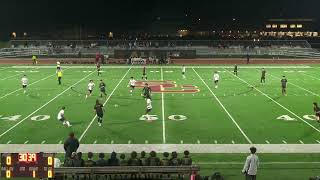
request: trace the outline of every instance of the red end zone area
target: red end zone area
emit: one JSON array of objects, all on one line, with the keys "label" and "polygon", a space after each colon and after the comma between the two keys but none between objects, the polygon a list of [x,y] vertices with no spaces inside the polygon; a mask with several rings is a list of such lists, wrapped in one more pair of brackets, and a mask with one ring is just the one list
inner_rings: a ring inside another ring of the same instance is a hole
[{"label": "red end zone area", "polygon": [[171,80],[166,80],[162,81],[137,81],[136,86],[138,88],[143,88],[147,82],[153,93],[196,93],[200,91],[197,86],[191,85],[184,85],[176,84],[176,82]]}]

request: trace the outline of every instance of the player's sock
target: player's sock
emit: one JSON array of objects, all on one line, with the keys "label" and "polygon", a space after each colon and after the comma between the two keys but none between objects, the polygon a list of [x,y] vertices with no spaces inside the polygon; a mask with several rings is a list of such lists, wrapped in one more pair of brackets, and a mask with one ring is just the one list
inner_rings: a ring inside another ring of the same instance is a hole
[{"label": "player's sock", "polygon": [[72,126],[69,121],[66,121],[67,126],[70,127]]}]

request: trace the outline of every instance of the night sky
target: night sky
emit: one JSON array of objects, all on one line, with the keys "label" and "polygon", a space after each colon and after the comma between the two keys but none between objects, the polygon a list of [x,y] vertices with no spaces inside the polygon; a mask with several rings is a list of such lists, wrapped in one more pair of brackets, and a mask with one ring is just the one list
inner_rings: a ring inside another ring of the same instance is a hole
[{"label": "night sky", "polygon": [[167,22],[181,22],[181,24],[192,24],[196,23],[205,25],[220,26],[233,23],[232,21],[233,17],[237,23],[247,26],[260,26],[267,18],[309,18],[320,19],[319,9],[320,5],[320,0],[221,0],[0,0],[0,31],[9,31],[13,30],[18,31],[31,31],[36,30],[41,31],[45,31],[51,28],[55,28],[80,25],[101,30],[115,29],[120,31],[135,30],[142,30],[147,28],[158,21]]}]

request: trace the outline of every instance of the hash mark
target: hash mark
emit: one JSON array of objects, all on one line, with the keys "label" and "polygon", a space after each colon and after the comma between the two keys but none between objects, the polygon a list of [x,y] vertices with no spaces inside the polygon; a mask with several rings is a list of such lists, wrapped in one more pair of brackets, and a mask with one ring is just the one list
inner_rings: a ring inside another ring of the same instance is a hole
[{"label": "hash mark", "polygon": [[320,141],[318,140],[315,141],[320,144]]},{"label": "hash mark", "polygon": [[93,144],[97,144],[97,140],[96,139],[93,143]]},{"label": "hash mark", "polygon": [[235,143],[232,139],[232,144],[236,144]]},{"label": "hash mark", "polygon": [[298,141],[302,144],[303,144],[305,143],[301,140]]},{"label": "hash mark", "polygon": [[285,144],[287,144],[287,142],[283,140],[281,141]]},{"label": "hash mark", "polygon": [[270,144],[270,142],[268,140],[264,141],[268,144]]},{"label": "hash mark", "polygon": [[180,142],[182,145],[184,143],[182,139]]},{"label": "hash mark", "polygon": [[6,143],[9,144],[11,143],[11,140],[10,140]]},{"label": "hash mark", "polygon": [[58,144],[62,144],[62,143],[61,139],[58,143]]},{"label": "hash mark", "polygon": [[44,140],[40,143],[43,144],[47,141]]},{"label": "hash mark", "polygon": [[128,144],[131,144],[131,140],[130,141],[129,139]]},{"label": "hash mark", "polygon": [[200,140],[197,140],[197,143],[200,144]]},{"label": "hash mark", "polygon": [[23,143],[26,144],[29,142],[29,141],[28,140]]},{"label": "hash mark", "polygon": [[111,144],[114,144],[114,141],[112,139]]},{"label": "hash mark", "polygon": [[148,144],[149,143],[148,140],[145,140],[145,144]]},{"label": "hash mark", "polygon": [[213,141],[215,142],[213,143],[218,144],[218,141],[216,140]]}]

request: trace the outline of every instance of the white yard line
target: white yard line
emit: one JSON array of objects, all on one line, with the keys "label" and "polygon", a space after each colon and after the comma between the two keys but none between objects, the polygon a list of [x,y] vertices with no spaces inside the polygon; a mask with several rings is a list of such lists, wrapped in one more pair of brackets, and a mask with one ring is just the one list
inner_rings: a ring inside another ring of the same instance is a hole
[{"label": "white yard line", "polygon": [[[55,73],[51,75],[45,77],[30,84],[27,86],[30,86],[39,82],[47,79],[57,74]],[[23,89],[22,88],[18,88],[20,89],[17,89],[0,97],[0,99],[2,99],[6,97],[19,91]],[[68,67],[66,70],[69,69]]]},{"label": "white yard line", "polygon": [[4,80],[14,77],[18,76],[24,73],[19,73],[5,78],[0,79],[0,80]]},{"label": "white yard line", "polygon": [[194,68],[192,68],[195,73],[203,83],[208,89],[214,97],[216,100],[220,105],[226,113],[236,126],[239,130],[241,133],[250,144],[252,144],[252,142],[244,132],[239,125],[228,111],[218,98],[215,94],[207,84],[197,72]]},{"label": "white yard line", "polygon": [[[164,94],[162,91],[161,95],[162,99],[161,98],[162,106],[162,126],[163,142],[165,145],[166,141],[166,136],[165,121],[165,115],[164,106],[165,108],[164,103]],[[163,81],[163,69],[161,66],[161,81]]]},{"label": "white yard line", "polygon": [[[114,141],[113,144],[81,144],[78,151],[85,153],[91,152],[96,153],[102,153],[100,152],[108,153],[114,151],[118,153],[130,153],[133,151],[141,152],[142,151],[150,152],[151,151],[155,151],[159,153],[177,151],[178,153],[182,153],[186,150],[188,150],[192,153],[221,153],[225,154],[234,153],[250,153],[249,148],[252,147],[252,144],[147,144],[149,143],[141,144],[114,144]],[[277,153],[281,154],[296,153],[312,153],[316,154],[320,152],[320,148],[319,144],[255,144],[254,146],[257,148],[259,153]],[[0,153],[15,152],[15,153],[26,152],[31,152],[29,153],[38,152],[65,153],[63,146],[63,144],[0,144]]]},{"label": "white yard line", "polygon": [[[114,93],[118,87],[127,75],[131,69],[131,67],[130,67],[123,76],[115,87],[106,100],[103,105],[104,107],[105,105],[108,101],[109,101],[111,97]],[[81,141],[89,129],[93,123],[97,116],[98,115],[95,115],[85,130],[81,135],[79,139],[79,141]]]},{"label": "white yard line", "polygon": [[318,129],[314,126],[305,120],[303,119],[299,116],[284,106],[282,105],[278,102],[265,93],[258,89],[257,88],[246,81],[237,76],[233,75],[232,73],[228,71],[232,76],[237,78],[241,81],[249,86],[254,88],[257,91],[276,104],[285,110],[290,113],[297,118],[303,122],[308,125],[312,128],[318,132],[320,132],[320,130]]},{"label": "white yard line", "polygon": [[305,73],[301,73],[304,75],[315,79],[320,80],[320,78],[318,78],[314,76],[309,75]]},{"label": "white yard line", "polygon": [[[316,96],[320,97],[320,95],[309,90],[295,84],[289,81],[291,80],[289,78],[288,84],[290,84],[298,88],[310,93],[311,94],[315,95]],[[279,78],[269,73],[269,75],[275,78],[280,79],[282,78]]]},{"label": "white yard line", "polygon": [[72,89],[70,88],[76,85],[87,78],[88,77],[94,73],[95,72],[93,72],[89,74],[84,77],[72,85],[70,86],[66,89],[57,95],[46,103],[44,104],[40,107],[31,113],[23,119],[17,123],[1,134],[0,133],[0,138],[9,132],[23,122],[39,111],[43,108],[45,107],[53,101],[69,90]]}]

